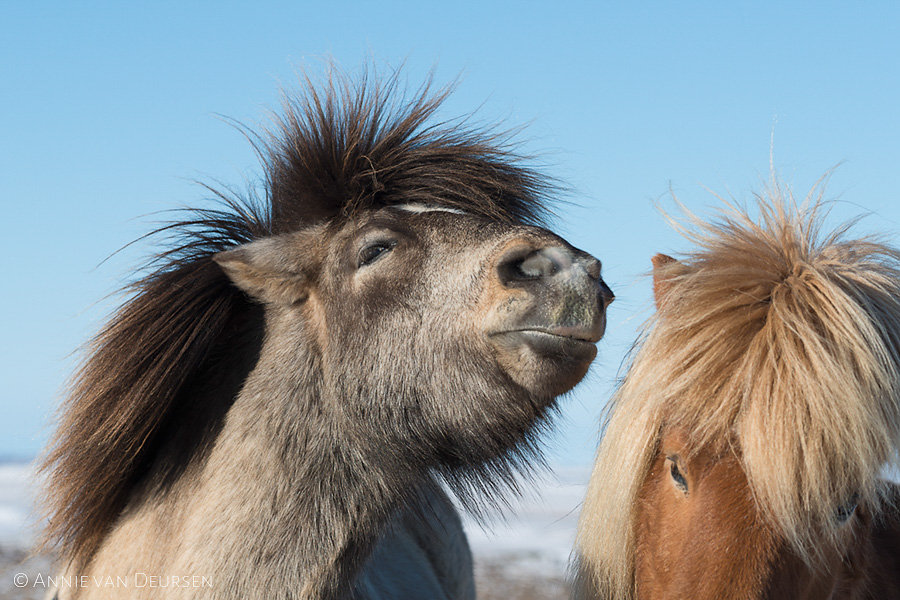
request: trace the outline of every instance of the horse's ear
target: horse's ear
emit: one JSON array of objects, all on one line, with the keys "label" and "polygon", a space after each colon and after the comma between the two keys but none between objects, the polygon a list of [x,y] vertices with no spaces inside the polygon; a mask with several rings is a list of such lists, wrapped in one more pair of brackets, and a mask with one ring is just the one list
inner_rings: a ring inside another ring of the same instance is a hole
[{"label": "horse's ear", "polygon": [[653,285],[654,297],[657,309],[661,308],[671,286],[671,280],[685,272],[684,265],[672,257],[664,254],[659,253],[652,257],[651,261],[653,265]]},{"label": "horse's ear", "polygon": [[294,233],[254,241],[214,255],[213,259],[223,270],[236,286],[252,297],[265,303],[278,304],[292,304],[305,300],[309,293],[311,265],[313,259],[302,234]]}]

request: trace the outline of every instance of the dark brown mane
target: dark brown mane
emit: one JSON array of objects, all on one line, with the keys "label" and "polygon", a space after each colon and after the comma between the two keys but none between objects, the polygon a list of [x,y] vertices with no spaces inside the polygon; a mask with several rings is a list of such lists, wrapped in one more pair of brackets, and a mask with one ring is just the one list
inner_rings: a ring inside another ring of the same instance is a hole
[{"label": "dark brown mane", "polygon": [[[545,214],[544,197],[548,182],[507,148],[503,135],[464,128],[462,121],[428,125],[450,89],[432,95],[427,84],[409,100],[399,93],[397,76],[381,81],[363,76],[357,85],[341,73],[331,72],[326,86],[315,86],[308,78],[301,93],[285,101],[285,113],[266,136],[256,138],[265,174],[265,190],[241,200],[219,193],[220,208],[195,210],[184,220],[167,226],[156,232],[171,236],[167,248],[151,260],[149,272],[130,286],[128,297],[88,347],[83,364],[72,380],[52,445],[40,467],[48,477],[45,507],[50,521],[44,543],[59,546],[64,556],[87,561],[138,485],[164,485],[164,481],[147,483],[145,475],[153,464],[173,474],[186,465],[192,454],[203,450],[218,430],[228,406],[212,402],[208,387],[237,391],[259,352],[260,309],[232,284],[210,257],[231,246],[327,220],[344,218],[370,208],[413,202],[447,206],[509,222],[538,224]],[[231,372],[229,381],[216,381],[212,373]]]}]

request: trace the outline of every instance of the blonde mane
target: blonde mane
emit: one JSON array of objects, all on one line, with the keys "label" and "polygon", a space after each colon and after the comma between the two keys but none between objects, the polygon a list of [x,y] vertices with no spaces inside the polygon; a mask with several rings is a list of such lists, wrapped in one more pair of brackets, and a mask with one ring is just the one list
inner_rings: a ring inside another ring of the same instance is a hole
[{"label": "blonde mane", "polygon": [[900,252],[871,238],[847,239],[848,224],[828,233],[822,229],[826,210],[819,185],[799,205],[785,186],[774,178],[764,194],[756,197],[751,210],[727,203],[712,222],[687,213],[683,224],[673,223],[697,248],[682,260],[660,267],[667,286],[665,300],[651,319],[629,371],[611,401],[609,416],[581,515],[576,550],[576,598],[632,599],[635,549],[633,526],[636,498],[653,458],[664,423],[690,430],[695,449],[716,444],[739,455],[756,502],[767,521],[808,561],[816,560],[815,541],[835,534],[834,509],[855,497],[878,510],[879,474],[886,463],[896,461],[900,426]]}]

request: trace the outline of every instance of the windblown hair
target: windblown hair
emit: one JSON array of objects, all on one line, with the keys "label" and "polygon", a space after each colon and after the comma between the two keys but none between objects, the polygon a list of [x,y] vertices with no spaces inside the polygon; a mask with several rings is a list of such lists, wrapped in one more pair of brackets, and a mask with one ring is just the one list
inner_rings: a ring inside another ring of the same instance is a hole
[{"label": "windblown hair", "polygon": [[578,536],[578,588],[582,598],[631,599],[634,593],[635,514],[638,494],[653,460],[664,423],[691,432],[691,446],[737,451],[762,516],[809,564],[817,562],[817,546],[836,534],[835,509],[857,496],[875,511],[880,505],[878,475],[887,462],[896,461],[900,431],[900,252],[873,239],[849,239],[849,224],[830,232],[822,228],[827,209],[818,185],[800,205],[774,176],[765,196],[757,196],[752,211],[729,204],[711,223],[690,214],[677,228],[698,247],[684,259],[661,267],[666,292],[614,398],[583,510]]},{"label": "windblown hair", "polygon": [[[364,73],[357,81],[331,67],[323,85],[307,78],[300,94],[284,99],[284,113],[263,136],[250,136],[260,156],[264,173],[264,187],[241,198],[232,193],[216,192],[217,206],[191,211],[184,220],[167,225],[155,233],[167,236],[168,249],[150,259],[146,274],[129,286],[125,302],[87,348],[85,359],[73,379],[61,409],[57,432],[41,466],[48,478],[45,510],[50,520],[43,543],[58,546],[63,558],[77,565],[87,562],[138,486],[162,486],[185,468],[194,454],[208,450],[238,389],[257,358],[261,342],[262,310],[237,289],[210,257],[232,246],[325,222],[338,223],[371,208],[414,202],[455,208],[508,223],[540,224],[546,214],[546,194],[553,186],[510,147],[507,135],[468,127],[463,120],[431,123],[451,88],[432,93],[430,81],[410,96],[401,87],[398,75],[382,80]],[[151,468],[168,474],[159,482],[144,481]],[[228,389],[227,401],[215,400],[214,387]]]}]

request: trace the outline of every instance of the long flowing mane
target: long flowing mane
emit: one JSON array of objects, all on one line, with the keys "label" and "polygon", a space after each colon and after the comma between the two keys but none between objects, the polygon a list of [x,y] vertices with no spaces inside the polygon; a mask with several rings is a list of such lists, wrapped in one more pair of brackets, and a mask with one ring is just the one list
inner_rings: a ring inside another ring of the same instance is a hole
[{"label": "long flowing mane", "polygon": [[[167,237],[165,249],[150,260],[146,273],[130,286],[126,300],[86,349],[86,357],[74,377],[61,410],[57,432],[41,466],[48,478],[45,508],[49,521],[44,543],[58,546],[64,558],[79,563],[87,562],[138,486],[164,491],[195,455],[208,449],[222,425],[226,411],[258,355],[261,342],[262,310],[232,285],[211,256],[234,245],[328,221],[339,221],[374,207],[415,202],[456,208],[508,223],[540,224],[545,216],[548,180],[531,168],[507,143],[505,134],[470,128],[462,121],[430,123],[451,89],[430,90],[430,82],[411,95],[403,92],[397,75],[383,80],[365,74],[356,81],[331,67],[323,85],[307,78],[301,92],[284,100],[283,114],[263,136],[253,137],[265,173],[263,190],[244,197],[219,192],[216,207],[198,210],[156,232]],[[152,465],[156,474],[154,481],[146,481]]]},{"label": "long flowing mane", "polygon": [[710,222],[689,214],[683,225],[675,224],[697,249],[665,267],[667,297],[650,321],[629,370],[615,394],[583,510],[578,536],[577,577],[580,598],[633,598],[635,546],[633,524],[637,495],[648,472],[664,422],[691,432],[691,444],[698,448],[717,443],[738,449],[755,500],[770,524],[808,561],[816,560],[813,537],[834,534],[834,507],[858,494],[861,500],[879,507],[878,475],[885,464],[896,460],[900,429],[900,252],[874,239],[849,239],[848,225],[829,232],[822,227],[827,208],[819,185],[799,204],[775,177],[764,195],[756,198],[751,210],[730,205]]}]

